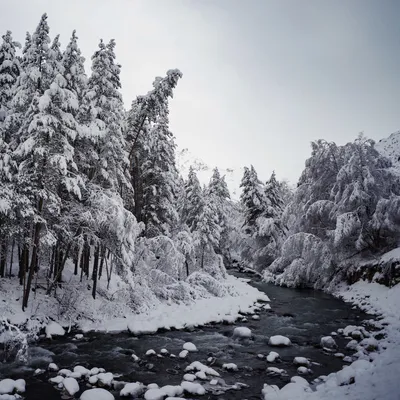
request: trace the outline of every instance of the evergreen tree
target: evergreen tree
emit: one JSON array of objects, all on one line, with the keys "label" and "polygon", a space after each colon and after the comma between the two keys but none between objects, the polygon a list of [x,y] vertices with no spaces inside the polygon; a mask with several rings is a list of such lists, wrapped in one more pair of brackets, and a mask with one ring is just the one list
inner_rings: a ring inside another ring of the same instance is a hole
[{"label": "evergreen tree", "polygon": [[249,168],[245,167],[244,170],[244,174],[240,186],[242,188],[242,192],[240,198],[244,210],[245,218],[245,223],[244,228],[246,233],[253,234],[256,232],[256,219],[261,216],[264,211],[265,206],[264,196],[261,183],[253,166]]},{"label": "evergreen tree", "polygon": [[194,168],[191,166],[189,169],[188,179],[185,183],[185,201],[182,218],[189,228],[191,232],[197,231],[198,218],[201,210],[202,204],[202,189]]},{"label": "evergreen tree", "polygon": [[16,56],[16,47],[20,47],[20,45],[13,41],[11,32],[7,31],[5,35],[2,36],[3,40],[2,44],[0,47],[0,124],[5,119],[7,111],[11,108],[12,89],[20,73],[20,63]]}]

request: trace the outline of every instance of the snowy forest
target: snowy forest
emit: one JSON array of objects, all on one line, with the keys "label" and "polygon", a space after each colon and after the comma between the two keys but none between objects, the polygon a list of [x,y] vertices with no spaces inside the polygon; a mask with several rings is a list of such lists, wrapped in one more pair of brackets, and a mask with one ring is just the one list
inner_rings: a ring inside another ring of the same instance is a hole
[{"label": "snowy forest", "polygon": [[[52,40],[45,13],[33,34],[27,33],[24,45],[15,42],[10,31],[5,33],[0,50],[0,288],[16,297],[23,310],[35,301],[35,309],[46,301],[51,308],[53,296],[59,315],[78,317],[80,303],[99,297],[110,301],[113,315],[118,315],[118,302],[135,311],[142,310],[156,299],[172,302],[186,302],[209,295],[220,296],[233,288],[223,284],[228,266],[237,265],[257,271],[268,281],[281,285],[329,289],[334,284],[351,277],[356,260],[369,260],[397,246],[400,230],[400,188],[398,171],[375,147],[374,142],[360,135],[354,142],[341,146],[321,140],[312,143],[312,151],[295,189],[277,179],[275,173],[263,184],[254,167],[244,168],[239,202],[232,201],[224,178],[215,167],[208,186],[201,185],[193,167],[185,178],[178,171],[175,158],[176,143],[169,126],[169,103],[183,73],[175,69],[154,80],[152,89],[146,94],[137,96],[127,111],[121,97],[120,66],[115,58],[116,42],[101,40],[91,59],[91,73],[85,72],[85,63],[75,30],[64,49],[57,34]],[[389,266],[380,271],[382,280],[390,283],[394,271]]]}]

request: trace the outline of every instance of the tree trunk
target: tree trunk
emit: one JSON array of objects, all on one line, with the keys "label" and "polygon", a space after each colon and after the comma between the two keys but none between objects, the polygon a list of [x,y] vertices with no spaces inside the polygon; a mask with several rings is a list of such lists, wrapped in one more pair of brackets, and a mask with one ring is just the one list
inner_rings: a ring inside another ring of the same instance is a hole
[{"label": "tree trunk", "polygon": [[[28,304],[29,296],[31,288],[33,277],[37,267],[38,255],[39,243],[41,227],[41,223],[37,222],[35,225],[34,234],[33,247],[30,267],[29,270],[27,283],[23,299],[23,303],[22,310],[24,311]],[[40,215],[42,211],[43,205],[43,200],[44,199],[40,198],[38,208],[38,214]]]},{"label": "tree trunk", "polygon": [[106,249],[103,245],[101,253],[101,260],[100,264],[98,280],[99,278],[99,281],[102,275],[103,268],[106,255]]},{"label": "tree trunk", "polygon": [[14,253],[15,240],[14,238],[12,242],[11,253],[10,263],[9,274],[10,279],[12,275],[12,269]]},{"label": "tree trunk", "polygon": [[93,284],[92,296],[94,300],[96,298],[97,280],[98,269],[99,263],[99,259],[100,247],[98,244],[95,249],[94,257],[93,270],[92,276]]},{"label": "tree trunk", "polygon": [[1,248],[0,253],[1,251],[0,264],[0,277],[4,277],[6,272],[6,268],[7,250],[7,240],[4,238],[1,243]]}]

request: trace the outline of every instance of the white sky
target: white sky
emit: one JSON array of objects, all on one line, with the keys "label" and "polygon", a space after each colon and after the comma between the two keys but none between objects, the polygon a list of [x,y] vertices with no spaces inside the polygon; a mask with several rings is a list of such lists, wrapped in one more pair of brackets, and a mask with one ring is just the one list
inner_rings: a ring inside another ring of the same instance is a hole
[{"label": "white sky", "polygon": [[400,1],[391,0],[136,0],[0,0],[0,25],[3,31],[12,30],[15,39],[23,43],[26,30],[33,32],[42,14],[48,12],[51,37],[60,32],[62,46],[66,45],[73,29],[77,30],[81,49],[88,61],[96,49],[99,39],[116,39],[118,61],[122,66],[122,90],[127,108],[135,96],[150,91],[154,77],[162,75],[170,68],[179,68],[183,73],[170,106],[171,128],[180,147],[188,147],[193,154],[212,166],[238,168],[252,163],[262,179],[267,179],[274,168],[279,178],[287,178],[295,184],[310,153],[310,141],[322,138],[342,144],[355,138],[360,131],[377,140],[400,128],[399,100],[400,86],[399,72],[400,64]]}]

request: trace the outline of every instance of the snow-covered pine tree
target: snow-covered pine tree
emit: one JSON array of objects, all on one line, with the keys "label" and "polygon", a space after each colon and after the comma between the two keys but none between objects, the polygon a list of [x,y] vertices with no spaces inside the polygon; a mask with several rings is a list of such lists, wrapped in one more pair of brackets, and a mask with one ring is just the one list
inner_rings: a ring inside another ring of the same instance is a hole
[{"label": "snow-covered pine tree", "polygon": [[115,61],[115,41],[111,40],[107,45],[101,40],[99,44],[99,48],[92,57],[92,71],[84,97],[80,119],[83,125],[77,146],[79,150],[78,160],[89,181],[102,187],[117,192],[130,185],[126,178],[125,169],[127,162],[126,146],[123,134],[123,122],[124,114],[122,98],[120,91],[120,67]]},{"label": "snow-covered pine tree", "polygon": [[5,35],[2,36],[3,41],[0,47],[0,127],[5,119],[7,112],[11,107],[12,89],[20,73],[21,68],[19,61],[16,56],[16,47],[20,47],[19,43],[14,42],[13,40],[11,31],[7,31]]},{"label": "snow-covered pine tree", "polygon": [[228,256],[229,236],[229,232],[230,228],[228,222],[229,221],[228,214],[230,211],[230,194],[225,180],[225,176],[220,175],[218,168],[214,168],[207,191],[208,196],[213,197],[213,201],[215,205],[220,233],[220,239],[215,247],[215,251],[229,258]]},{"label": "snow-covered pine tree", "polygon": [[178,174],[175,162],[175,145],[172,133],[168,129],[167,121],[160,117],[152,127],[148,135],[149,141],[148,145],[147,160],[143,165],[144,169],[142,176],[143,196],[143,214],[142,219],[146,226],[146,237],[152,237],[162,234],[171,237],[178,224],[178,214],[176,205]]},{"label": "snow-covered pine tree", "polygon": [[201,186],[194,168],[190,165],[189,171],[188,178],[185,184],[185,195],[184,206],[182,212],[182,220],[186,223],[189,228],[192,233],[197,230],[198,217],[201,210],[202,204],[202,197],[203,195]]},{"label": "snow-covered pine tree", "polygon": [[168,127],[168,117],[169,113],[168,104],[169,98],[173,98],[173,90],[176,86],[178,81],[183,75],[178,69],[167,71],[167,75],[163,78],[157,77],[153,84],[153,89],[144,96],[138,96],[133,102],[130,110],[127,116],[127,121],[126,138],[129,162],[129,169],[132,186],[134,190],[134,214],[140,222],[143,218],[143,176],[145,172],[144,164],[148,157],[150,137],[150,131],[153,124],[160,120]]},{"label": "snow-covered pine tree", "polygon": [[76,31],[74,30],[71,37],[70,41],[67,46],[62,56],[62,64],[64,68],[64,76],[67,82],[67,89],[71,91],[76,95],[79,104],[81,104],[83,95],[85,91],[87,84],[87,77],[85,71],[84,64],[85,60],[78,45],[78,38],[76,35]]},{"label": "snow-covered pine tree", "polygon": [[242,189],[240,199],[244,210],[245,220],[244,230],[247,234],[252,235],[256,232],[256,219],[261,216],[264,210],[265,206],[264,193],[263,195],[262,185],[253,166],[249,168],[245,167],[244,170],[244,174],[240,186]]}]

